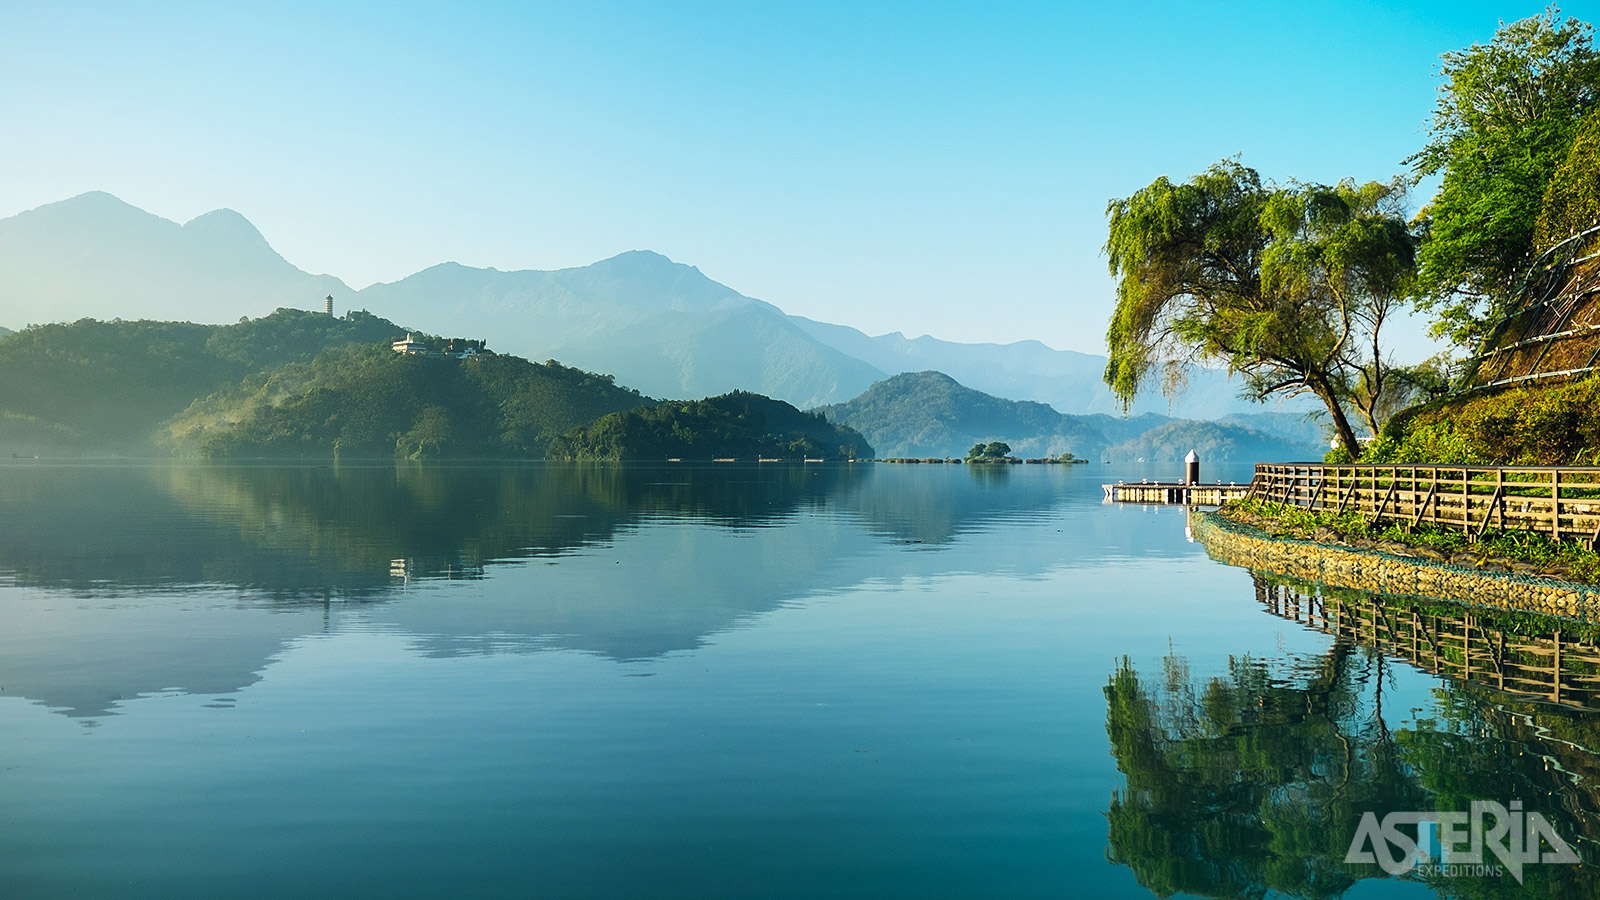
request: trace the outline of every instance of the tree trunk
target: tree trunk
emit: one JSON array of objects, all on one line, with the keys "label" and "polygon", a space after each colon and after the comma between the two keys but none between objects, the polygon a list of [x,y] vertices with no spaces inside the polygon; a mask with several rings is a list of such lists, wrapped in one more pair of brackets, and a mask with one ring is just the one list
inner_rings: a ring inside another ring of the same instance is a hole
[{"label": "tree trunk", "polygon": [[1313,391],[1324,403],[1328,410],[1341,446],[1346,450],[1352,462],[1360,457],[1361,446],[1344,412],[1327,380],[1319,378],[1313,381],[1308,379]]}]

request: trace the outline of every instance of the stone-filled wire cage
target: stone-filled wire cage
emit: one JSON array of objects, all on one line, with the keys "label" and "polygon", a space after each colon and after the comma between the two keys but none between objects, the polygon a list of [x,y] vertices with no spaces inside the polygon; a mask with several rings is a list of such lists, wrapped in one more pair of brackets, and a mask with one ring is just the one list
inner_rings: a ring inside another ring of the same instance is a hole
[{"label": "stone-filled wire cage", "polygon": [[1545,251],[1530,268],[1521,291],[1522,302],[1492,329],[1484,352],[1469,360],[1462,381],[1467,388],[1481,391],[1537,382],[1556,382],[1584,377],[1600,371],[1600,225],[1568,238]]}]

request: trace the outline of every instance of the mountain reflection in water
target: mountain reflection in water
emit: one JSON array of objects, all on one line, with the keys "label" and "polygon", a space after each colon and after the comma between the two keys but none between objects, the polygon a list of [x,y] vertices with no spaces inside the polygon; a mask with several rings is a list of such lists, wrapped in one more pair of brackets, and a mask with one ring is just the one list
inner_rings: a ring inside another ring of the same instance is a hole
[{"label": "mountain reflection in water", "polygon": [[[626,661],[695,648],[708,636],[802,595],[859,579],[841,565],[877,545],[937,550],[967,531],[1049,510],[1062,503],[1069,481],[1052,476],[1028,491],[997,490],[1010,475],[988,471],[916,473],[882,482],[867,465],[666,466],[530,464],[481,466],[10,465],[0,473],[0,582],[33,589],[0,603],[0,660],[5,660],[6,690],[85,717],[109,713],[119,700],[168,689],[221,695],[251,683],[286,642],[353,617],[413,634],[427,655],[575,648]],[[541,573],[487,586],[476,604],[393,603],[441,581],[483,578],[487,570],[547,566]]]}]

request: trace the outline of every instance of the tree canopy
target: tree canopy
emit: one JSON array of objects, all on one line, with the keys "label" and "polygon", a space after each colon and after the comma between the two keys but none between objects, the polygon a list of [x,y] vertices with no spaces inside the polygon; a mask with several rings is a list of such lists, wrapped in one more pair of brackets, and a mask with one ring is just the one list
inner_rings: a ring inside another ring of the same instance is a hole
[{"label": "tree canopy", "polygon": [[1106,336],[1110,353],[1105,379],[1126,405],[1157,371],[1165,373],[1164,389],[1178,389],[1183,363],[1218,361],[1244,376],[1247,388],[1258,400],[1279,393],[1311,392],[1325,404],[1341,445],[1353,456],[1360,452],[1348,410],[1356,410],[1376,433],[1386,391],[1394,390],[1380,339],[1384,323],[1405,300],[1413,278],[1416,242],[1403,216],[1404,182],[1265,185],[1257,171],[1227,158],[1181,185],[1162,177],[1130,197],[1108,204],[1109,236],[1105,249],[1118,284],[1118,303]]},{"label": "tree canopy", "polygon": [[1010,456],[1012,449],[1008,443],[997,441],[993,441],[986,444],[981,442],[973,445],[966,454],[966,459],[970,460],[979,459],[1003,459]]},{"label": "tree canopy", "polygon": [[[1444,54],[1439,71],[1443,79],[1425,147],[1408,160],[1418,176],[1442,175],[1440,190],[1418,219],[1427,237],[1419,251],[1419,276],[1429,304],[1437,310],[1437,328],[1462,346],[1475,346],[1514,299],[1520,280],[1536,251],[1536,234],[1549,185],[1568,155],[1583,117],[1600,102],[1600,60],[1592,46],[1592,26],[1572,18],[1563,19],[1553,6],[1543,14],[1502,25],[1491,42]],[[1566,234],[1550,234],[1557,241]]]},{"label": "tree canopy", "polygon": [[1600,110],[1587,115],[1581,123],[1565,158],[1557,168],[1545,190],[1535,233],[1535,252],[1541,252],[1577,233],[1600,224]]}]

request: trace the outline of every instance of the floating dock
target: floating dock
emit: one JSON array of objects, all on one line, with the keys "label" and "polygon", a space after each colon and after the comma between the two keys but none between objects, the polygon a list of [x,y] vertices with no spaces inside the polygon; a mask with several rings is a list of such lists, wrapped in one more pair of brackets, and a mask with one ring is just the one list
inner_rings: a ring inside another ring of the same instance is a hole
[{"label": "floating dock", "polygon": [[1226,501],[1243,497],[1251,490],[1251,484],[1199,484],[1146,482],[1138,483],[1124,483],[1102,484],[1106,502],[1217,506]]}]

